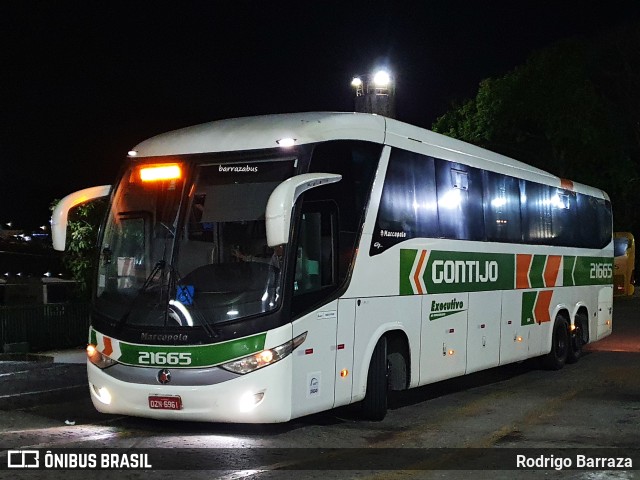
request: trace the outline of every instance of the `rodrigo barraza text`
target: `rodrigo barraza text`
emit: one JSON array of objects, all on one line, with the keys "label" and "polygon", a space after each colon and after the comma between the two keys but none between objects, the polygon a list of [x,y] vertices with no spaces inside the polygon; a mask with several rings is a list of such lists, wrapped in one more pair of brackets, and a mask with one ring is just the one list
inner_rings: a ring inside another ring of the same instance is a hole
[{"label": "rodrigo barraza text", "polygon": [[598,457],[579,454],[574,457],[557,457],[553,455],[545,456],[546,455],[530,456],[519,454],[516,457],[516,468],[531,469],[553,469],[558,471],[571,468],[582,469],[629,469],[633,468],[633,462],[631,458],[627,457]]}]

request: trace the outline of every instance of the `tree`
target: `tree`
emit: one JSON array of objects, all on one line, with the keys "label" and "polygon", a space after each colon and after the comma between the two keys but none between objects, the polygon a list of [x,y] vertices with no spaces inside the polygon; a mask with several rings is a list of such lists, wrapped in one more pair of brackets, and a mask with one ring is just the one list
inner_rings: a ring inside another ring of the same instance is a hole
[{"label": "tree", "polygon": [[[70,210],[67,228],[67,244],[63,259],[64,264],[73,278],[77,283],[76,295],[78,300],[88,300],[91,290],[93,279],[98,258],[97,245],[97,239],[99,228],[107,206],[106,198],[100,198],[78,205]],[[51,206],[51,210],[58,203],[57,199]]]},{"label": "tree", "polygon": [[609,193],[612,199],[616,229],[633,230],[637,227],[636,212],[640,204],[637,198],[640,158],[640,78],[637,73],[640,66],[640,29],[611,33],[592,42],[584,40],[568,40],[534,54],[522,65],[502,77],[481,81],[476,97],[452,109],[435,122],[433,130],[507,155],[566,178],[601,188]]}]

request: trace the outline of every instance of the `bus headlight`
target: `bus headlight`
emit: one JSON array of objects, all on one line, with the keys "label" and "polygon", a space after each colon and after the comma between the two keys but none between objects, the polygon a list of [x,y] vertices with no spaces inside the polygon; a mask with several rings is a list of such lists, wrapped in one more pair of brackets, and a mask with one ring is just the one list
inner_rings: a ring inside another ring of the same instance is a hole
[{"label": "bus headlight", "polygon": [[107,368],[117,363],[116,361],[112,359],[98,351],[95,345],[89,344],[86,349],[88,359],[90,360],[92,364],[96,365],[98,368],[103,369]]},{"label": "bus headlight", "polygon": [[220,365],[220,367],[232,372],[240,374],[245,374],[275,363],[288,355],[306,340],[307,332],[304,333],[289,341],[279,346],[269,349]]}]

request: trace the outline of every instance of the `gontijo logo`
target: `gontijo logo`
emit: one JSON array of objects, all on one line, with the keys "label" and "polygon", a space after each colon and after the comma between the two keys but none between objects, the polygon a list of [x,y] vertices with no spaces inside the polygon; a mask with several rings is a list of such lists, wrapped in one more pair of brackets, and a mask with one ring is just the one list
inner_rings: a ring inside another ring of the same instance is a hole
[{"label": "gontijo logo", "polygon": [[447,293],[512,289],[514,284],[514,255],[495,253],[454,252],[400,249],[400,295],[407,295],[433,293]]},{"label": "gontijo logo", "polygon": [[494,260],[482,262],[470,260],[465,261],[459,260],[434,260],[432,266],[432,279],[433,283],[462,283],[473,282],[478,283],[495,282],[498,278],[498,263]]}]

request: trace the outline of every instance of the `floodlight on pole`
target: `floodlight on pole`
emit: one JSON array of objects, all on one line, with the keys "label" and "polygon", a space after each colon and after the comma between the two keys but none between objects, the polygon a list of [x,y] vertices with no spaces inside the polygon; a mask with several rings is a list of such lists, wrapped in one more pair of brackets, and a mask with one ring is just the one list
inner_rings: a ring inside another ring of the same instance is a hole
[{"label": "floodlight on pole", "polygon": [[383,70],[379,70],[374,74],[373,79],[374,84],[378,87],[386,87],[390,85],[391,79],[390,75],[387,71]]},{"label": "floodlight on pole", "polygon": [[385,69],[377,69],[374,73],[363,75],[357,75],[352,78],[351,85],[355,91],[355,109],[357,112],[372,113],[394,118],[395,116],[395,83],[392,73]]}]

